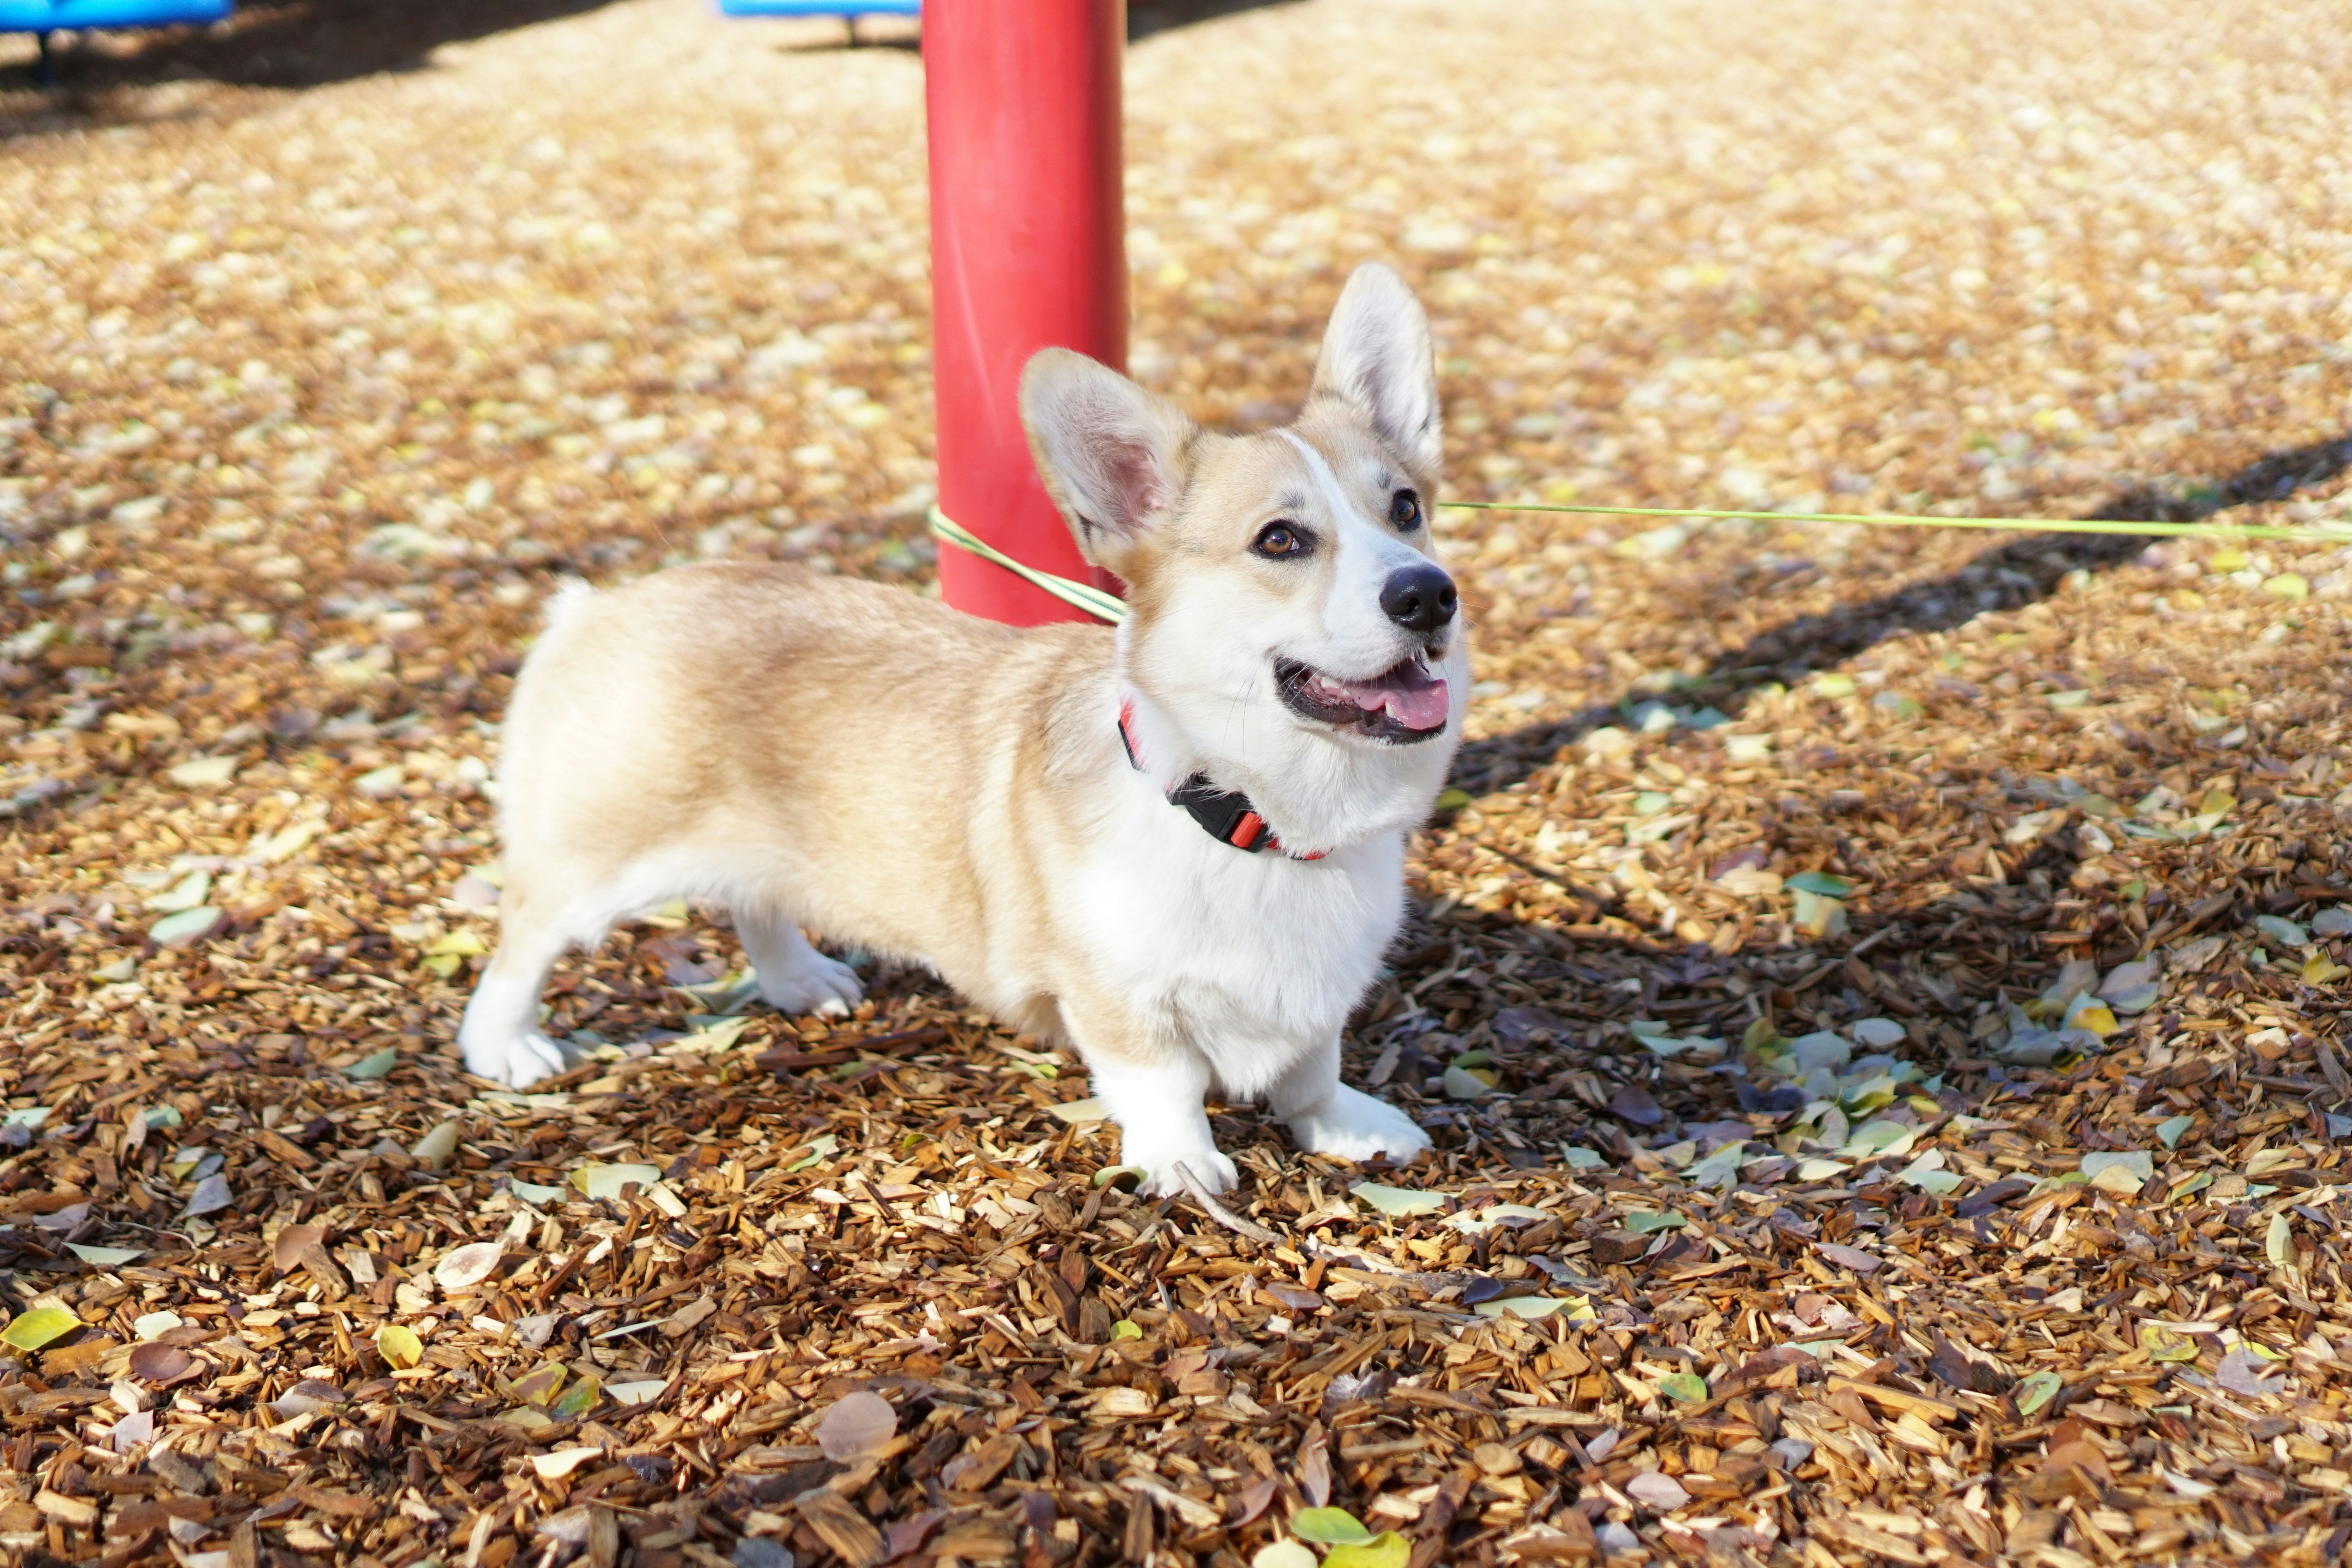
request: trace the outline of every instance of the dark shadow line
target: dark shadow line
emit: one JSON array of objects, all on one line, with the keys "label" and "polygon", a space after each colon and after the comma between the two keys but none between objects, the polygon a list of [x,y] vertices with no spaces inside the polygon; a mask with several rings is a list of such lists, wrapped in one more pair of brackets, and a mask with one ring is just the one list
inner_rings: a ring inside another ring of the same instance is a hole
[{"label": "dark shadow line", "polygon": [[861,36],[856,39],[818,39],[802,43],[788,43],[778,47],[778,53],[797,56],[865,54],[878,51],[892,51],[920,56],[921,43],[919,36],[872,37]]},{"label": "dark shadow line", "polygon": [[1127,38],[1131,43],[1162,33],[1248,11],[1294,4],[1297,0],[1150,0],[1146,4],[1129,6],[1127,16]]},{"label": "dark shadow line", "polygon": [[[107,93],[170,81],[200,80],[248,88],[302,89],[377,74],[423,69],[435,48],[603,7],[607,0],[259,0],[216,26],[155,28],[132,34],[132,47],[121,53],[66,47],[58,55],[58,89],[39,121],[54,117],[61,97],[69,112],[101,115]],[[1128,12],[1129,42],[1242,12],[1290,3],[1294,0],[1152,0]],[[785,46],[789,52],[826,53],[871,48],[919,52],[919,39],[904,34],[854,38],[846,31],[842,37]],[[30,62],[20,70],[0,71],[0,87],[35,87],[36,68]]]},{"label": "dark shadow line", "polygon": [[[120,54],[71,47],[59,52],[57,67],[61,96],[82,112],[90,112],[110,92],[169,81],[201,80],[238,87],[300,89],[383,73],[421,70],[436,48],[604,7],[609,0],[312,0],[244,5],[233,17],[210,26],[158,28],[129,34],[132,47]],[[30,86],[30,67],[0,74],[0,84]]]},{"label": "dark shadow line", "polygon": [[[1838,605],[1765,630],[1739,648],[1717,658],[1696,680],[1694,693],[1735,717],[1748,688],[1765,677],[1791,682],[1811,669],[1846,659],[1887,637],[1954,629],[1985,613],[2012,610],[2051,596],[2066,576],[2076,570],[2105,571],[2132,560],[2156,541],[2140,535],[2055,535],[2021,537],[1987,551],[1948,574],[1854,603]],[[2085,520],[2126,521],[2202,521],[2235,506],[2279,500],[2352,469],[2352,431],[2334,438],[2265,454],[2215,485],[2173,489],[2154,483],[2118,492],[2085,515]],[[1524,779],[1588,731],[1618,720],[1631,692],[1611,703],[1592,705],[1569,720],[1528,726],[1463,746],[1454,763],[1453,781],[1473,794],[1490,792]]]}]

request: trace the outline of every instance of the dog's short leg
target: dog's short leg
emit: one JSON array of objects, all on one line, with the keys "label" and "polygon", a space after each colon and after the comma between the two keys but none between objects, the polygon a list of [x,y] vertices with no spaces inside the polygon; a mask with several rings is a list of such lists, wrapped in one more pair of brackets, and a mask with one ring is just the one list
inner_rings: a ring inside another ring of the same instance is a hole
[{"label": "dog's short leg", "polygon": [[1339,1081],[1339,1045],[1336,1038],[1302,1059],[1267,1092],[1268,1110],[1286,1123],[1301,1150],[1360,1163],[1382,1156],[1399,1164],[1407,1163],[1432,1145],[1429,1136],[1400,1110]]},{"label": "dog's short leg", "polygon": [[567,944],[560,928],[509,917],[504,919],[499,946],[468,1002],[457,1036],[467,1070],[512,1089],[520,1089],[564,1070],[565,1058],[560,1047],[538,1029],[539,998],[548,973]]},{"label": "dog's short leg", "polygon": [[819,953],[792,920],[777,915],[738,911],[735,917],[739,937],[753,966],[759,991],[764,1000],[786,1014],[845,1015],[863,998],[863,985],[851,966]]},{"label": "dog's short leg", "polygon": [[1179,1051],[1149,1067],[1087,1057],[1091,1083],[1122,1131],[1121,1163],[1145,1170],[1148,1191],[1164,1195],[1183,1191],[1183,1184],[1175,1168],[1180,1162],[1213,1192],[1228,1191],[1238,1180],[1235,1165],[1217,1150],[1203,1106],[1211,1078],[1207,1063],[1189,1051]]}]

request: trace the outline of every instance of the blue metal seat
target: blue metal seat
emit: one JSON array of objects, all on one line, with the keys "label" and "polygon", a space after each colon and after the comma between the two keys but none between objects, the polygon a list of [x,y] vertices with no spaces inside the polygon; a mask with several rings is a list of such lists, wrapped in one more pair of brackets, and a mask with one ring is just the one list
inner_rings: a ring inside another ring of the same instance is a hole
[{"label": "blue metal seat", "polygon": [[45,85],[53,78],[48,36],[58,31],[209,24],[227,17],[234,12],[234,0],[0,0],[0,31],[32,32],[37,36],[41,52],[40,77]]},{"label": "blue metal seat", "polygon": [[147,26],[208,23],[227,17],[234,11],[234,0],[0,0],[0,31],[45,31]]},{"label": "blue metal seat", "polygon": [[844,19],[852,46],[858,43],[856,17],[870,15],[920,16],[922,0],[717,0],[718,9],[724,16],[739,17],[795,17],[837,16]]},{"label": "blue metal seat", "polygon": [[902,16],[919,16],[921,0],[717,0],[721,14],[732,16],[785,16],[885,15]]}]

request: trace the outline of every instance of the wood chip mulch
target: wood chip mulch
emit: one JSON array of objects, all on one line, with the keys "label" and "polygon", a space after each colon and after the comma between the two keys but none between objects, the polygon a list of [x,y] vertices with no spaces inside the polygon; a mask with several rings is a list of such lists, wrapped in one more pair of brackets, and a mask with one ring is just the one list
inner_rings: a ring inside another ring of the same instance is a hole
[{"label": "wood chip mulch", "polygon": [[[496,726],[545,594],[700,555],[782,558],[928,589],[929,438],[919,60],[906,49],[837,50],[832,24],[748,32],[687,0],[513,8],[511,33],[420,2],[394,36],[323,0],[247,7],[239,33],[85,40],[67,95],[0,78],[0,1550],[31,1568],[782,1568],[828,1563],[1296,1565],[1298,1535],[1366,1534],[1332,1568],[1589,1560],[1786,1566],[2335,1562],[2352,1537],[2352,1300],[2342,1248],[2352,1121],[2347,560],[2338,542],[2122,543],[1450,512],[1441,526],[1478,632],[1471,740],[1412,863],[1412,916],[1347,1038],[1348,1068],[1429,1126],[1436,1152],[1402,1172],[1300,1157],[1248,1107],[1213,1118],[1244,1177],[1228,1206],[1133,1196],[1075,1060],[1004,1032],[917,973],[858,953],[870,1001],[838,1023],[749,1010],[722,911],[660,910],[559,972],[550,1023],[582,1065],[527,1095],[463,1077],[450,1035],[494,928]],[[1461,497],[2342,522],[2348,397],[2339,133],[2352,89],[2324,6],[1822,7],[1381,6],[1311,3],[1143,24],[1129,66],[1137,374],[1214,422],[1263,425],[1305,386],[1316,326],[1356,258],[1402,258],[1433,309]],[[223,67],[246,47],[300,66],[299,84]]]}]

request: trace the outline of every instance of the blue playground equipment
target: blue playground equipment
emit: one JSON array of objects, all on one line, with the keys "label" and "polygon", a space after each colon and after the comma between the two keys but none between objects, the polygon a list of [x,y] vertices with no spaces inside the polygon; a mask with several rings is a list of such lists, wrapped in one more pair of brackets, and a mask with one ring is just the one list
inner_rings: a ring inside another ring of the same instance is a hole
[{"label": "blue playground equipment", "polygon": [[922,0],[718,0],[718,8],[721,15],[738,17],[791,17],[837,16],[845,20],[852,45],[857,43],[856,18],[866,15],[920,16]]},{"label": "blue playground equipment", "polygon": [[47,86],[54,79],[54,66],[50,41],[53,32],[212,23],[225,18],[234,12],[234,0],[0,0],[0,31],[35,33],[40,51],[39,79]]}]

